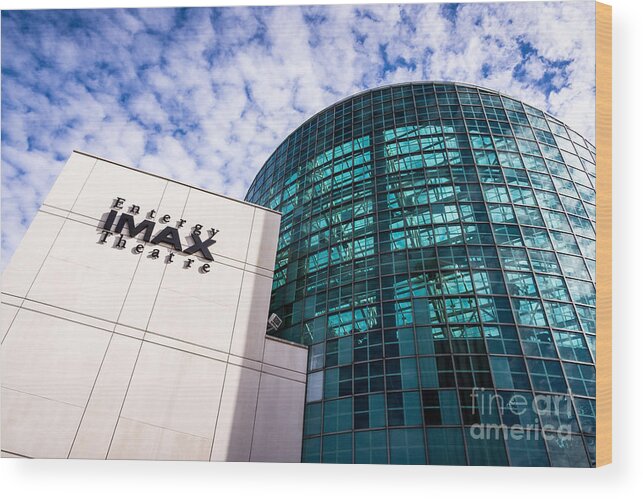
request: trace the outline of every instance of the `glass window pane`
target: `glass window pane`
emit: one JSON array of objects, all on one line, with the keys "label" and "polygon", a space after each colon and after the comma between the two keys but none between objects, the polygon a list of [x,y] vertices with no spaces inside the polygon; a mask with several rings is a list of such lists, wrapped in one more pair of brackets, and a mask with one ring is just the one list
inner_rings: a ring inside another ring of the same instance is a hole
[{"label": "glass window pane", "polygon": [[425,448],[423,430],[419,429],[394,429],[389,431],[390,445],[390,460],[391,464],[426,464]]}]

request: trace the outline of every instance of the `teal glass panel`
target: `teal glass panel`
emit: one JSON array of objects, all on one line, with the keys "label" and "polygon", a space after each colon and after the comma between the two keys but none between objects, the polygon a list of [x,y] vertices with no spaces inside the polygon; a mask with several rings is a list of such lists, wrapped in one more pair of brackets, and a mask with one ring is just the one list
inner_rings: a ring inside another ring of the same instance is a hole
[{"label": "teal glass panel", "polygon": [[553,331],[553,336],[555,340],[561,359],[582,362],[592,362],[592,357],[583,334],[564,331]]},{"label": "teal glass panel", "polygon": [[390,447],[390,464],[426,464],[426,460],[424,440],[424,432],[420,429],[394,429],[389,431]]},{"label": "teal glass panel", "polygon": [[501,427],[496,425],[481,425],[465,429],[469,460],[469,464],[475,466],[506,466],[508,462],[504,441],[504,434]]},{"label": "teal glass panel", "polygon": [[485,325],[483,329],[484,335],[489,353],[512,355],[517,355],[521,354],[521,349],[516,330],[516,328],[512,326],[503,326]]},{"label": "teal glass panel", "polygon": [[524,361],[522,358],[514,357],[508,357],[490,356],[490,363],[496,387],[502,389],[530,389],[529,380]]},{"label": "teal glass panel", "polygon": [[509,437],[507,441],[511,463],[512,466],[533,467],[545,467],[550,466],[548,455],[545,446],[544,435],[539,431],[524,431],[517,428],[511,428],[509,431]]},{"label": "teal glass panel", "polygon": [[546,444],[548,448],[552,466],[559,467],[589,467],[589,463],[583,442],[580,436],[570,435],[549,434],[546,440]]},{"label": "teal glass panel", "polygon": [[303,440],[302,451],[302,462],[307,463],[319,463],[321,460],[321,438],[316,437],[314,438],[308,438]]},{"label": "teal glass panel", "polygon": [[517,317],[518,324],[525,325],[546,326],[547,324],[542,304],[538,300],[514,299],[512,301]]},{"label": "teal glass panel", "polygon": [[580,331],[581,329],[576,313],[572,304],[568,303],[550,302],[545,302],[545,308],[547,312],[547,316],[552,327],[571,329]]},{"label": "teal glass panel", "polygon": [[325,463],[351,464],[353,460],[353,433],[344,433],[342,434],[327,435],[322,438],[322,462]]},{"label": "teal glass panel", "polygon": [[552,336],[549,330],[545,329],[529,328],[520,328],[519,331],[521,341],[524,353],[528,356],[557,358],[556,350]]},{"label": "teal glass panel", "polygon": [[581,430],[585,433],[592,434],[596,434],[596,405],[593,399],[574,397],[574,402],[580,422]]},{"label": "teal glass panel", "polygon": [[542,298],[565,301],[571,301],[565,282],[565,280],[560,277],[538,274],[537,279],[540,292]]},{"label": "teal glass panel", "polygon": [[567,392],[567,386],[565,382],[562,370],[559,362],[546,360],[532,359],[527,360],[531,380],[534,390],[538,391],[563,393]]},{"label": "teal glass panel", "polygon": [[594,397],[596,396],[596,378],[594,366],[568,363],[569,362],[562,362],[571,392],[575,395]]},{"label": "teal glass panel", "polygon": [[321,403],[316,403],[314,404],[308,404],[305,409],[305,414],[304,419],[305,423],[304,428],[304,436],[315,435],[321,433]]},{"label": "teal glass panel", "polygon": [[323,429],[325,433],[343,431],[352,429],[353,418],[352,403],[352,398],[344,398],[325,402],[324,405]]},{"label": "teal glass panel", "polygon": [[369,431],[358,432],[354,434],[355,442],[355,464],[384,464],[388,463],[388,448],[386,434],[385,430]]},{"label": "teal glass panel", "polygon": [[427,428],[426,432],[429,458],[429,464],[436,465],[465,465],[466,463],[462,433],[461,428]]}]

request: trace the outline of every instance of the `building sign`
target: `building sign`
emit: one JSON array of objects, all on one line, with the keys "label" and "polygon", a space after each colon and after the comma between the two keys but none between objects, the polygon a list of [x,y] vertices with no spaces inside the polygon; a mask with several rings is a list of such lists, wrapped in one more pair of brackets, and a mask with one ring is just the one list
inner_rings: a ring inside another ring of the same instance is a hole
[{"label": "building sign", "polygon": [[[201,224],[196,224],[192,227],[186,226],[187,220],[180,218],[175,223],[173,217],[169,214],[158,215],[154,209],[147,212],[145,219],[136,223],[135,216],[140,214],[140,206],[133,204],[125,207],[126,198],[116,197],[102,226],[102,230],[98,244],[106,244],[111,236],[114,242],[113,247],[119,249],[125,249],[129,239],[134,238],[135,245],[132,249],[133,254],[142,254],[145,250],[145,245],[138,241],[142,241],[154,245],[164,245],[171,249],[164,259],[166,264],[174,263],[178,253],[184,255],[183,267],[187,269],[197,267],[201,273],[207,273],[212,269],[209,263],[198,264],[197,260],[214,261],[210,249],[216,242],[214,238],[220,231],[215,228],[206,228]],[[147,257],[153,259],[161,258],[160,249],[154,248],[149,251]],[[181,235],[189,230],[189,234]]]}]

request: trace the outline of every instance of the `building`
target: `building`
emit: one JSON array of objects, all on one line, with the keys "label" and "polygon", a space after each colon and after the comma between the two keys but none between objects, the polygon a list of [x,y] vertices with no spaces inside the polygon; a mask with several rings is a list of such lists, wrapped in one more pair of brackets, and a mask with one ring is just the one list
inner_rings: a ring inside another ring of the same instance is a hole
[{"label": "building", "polygon": [[2,287],[2,456],[67,458],[543,466],[595,466],[595,147],[553,116],[495,91],[464,84],[423,82],[382,87],[349,97],[313,116],[284,140],[260,171],[242,202],[74,151],[4,273]]},{"label": "building", "polygon": [[282,213],[270,311],[284,321],[275,336],[310,346],[302,460],[308,462],[552,466],[592,467],[595,462],[595,147],[553,116],[495,91],[464,84],[422,82],[384,87],[353,95],[320,112],[291,133],[263,165],[245,199]]},{"label": "building", "polygon": [[32,223],[2,278],[2,450],[5,457],[124,459],[168,459],[299,462],[301,453],[302,423],[306,375],[306,347],[265,335],[280,214],[81,153],[73,153]]}]

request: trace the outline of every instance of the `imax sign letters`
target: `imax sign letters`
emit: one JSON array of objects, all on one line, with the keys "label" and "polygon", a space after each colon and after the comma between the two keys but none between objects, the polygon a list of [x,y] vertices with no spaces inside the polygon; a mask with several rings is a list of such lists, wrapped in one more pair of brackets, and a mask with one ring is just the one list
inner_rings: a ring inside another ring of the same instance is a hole
[{"label": "imax sign letters", "polygon": [[[173,224],[171,215],[165,214],[157,218],[156,210],[149,211],[144,220],[136,221],[134,217],[140,213],[140,205],[131,205],[124,211],[125,199],[117,196],[103,224],[99,243],[104,244],[108,242],[108,238],[115,237],[113,247],[120,249],[126,248],[128,240],[125,236],[135,238],[137,243],[132,252],[139,255],[145,251],[145,245],[137,241],[143,241],[152,245],[164,245],[171,249],[165,258],[165,263],[173,263],[177,252],[189,256],[184,261],[184,268],[191,268],[196,258],[213,261],[210,249],[216,242],[214,238],[220,231],[215,228],[206,229],[200,224],[193,225],[189,234],[182,237],[181,232],[185,231],[184,227],[187,221],[181,218]],[[150,250],[148,257],[153,259],[160,258],[160,249],[155,248]],[[210,263],[205,263],[199,267],[200,272],[205,273],[210,272]]]}]

